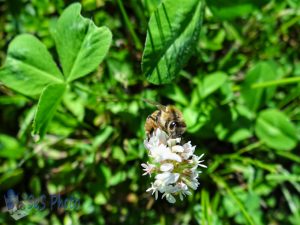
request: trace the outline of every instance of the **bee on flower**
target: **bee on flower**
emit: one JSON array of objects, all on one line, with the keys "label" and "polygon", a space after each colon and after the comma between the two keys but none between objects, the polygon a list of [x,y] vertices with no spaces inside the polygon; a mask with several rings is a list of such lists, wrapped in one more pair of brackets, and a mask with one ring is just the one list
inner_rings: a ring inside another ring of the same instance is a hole
[{"label": "bee on flower", "polygon": [[181,138],[173,138],[161,129],[157,128],[151,135],[145,139],[144,144],[148,152],[149,158],[149,162],[141,164],[145,175],[153,176],[154,180],[146,191],[151,193],[157,199],[160,192],[162,194],[162,198],[166,198],[169,203],[176,203],[176,195],[182,200],[187,195],[191,195],[191,189],[195,190],[199,187],[198,177],[200,172],[197,167],[208,168],[203,163],[202,158],[204,154],[197,156],[194,153],[196,146],[192,146],[190,141],[184,144],[181,144]]}]

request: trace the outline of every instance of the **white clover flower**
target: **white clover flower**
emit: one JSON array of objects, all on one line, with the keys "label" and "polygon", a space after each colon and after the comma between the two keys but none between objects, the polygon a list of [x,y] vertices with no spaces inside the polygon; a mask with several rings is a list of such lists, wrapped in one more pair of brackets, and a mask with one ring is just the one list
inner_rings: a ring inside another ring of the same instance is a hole
[{"label": "white clover flower", "polygon": [[177,195],[182,201],[185,196],[192,194],[190,190],[196,190],[199,185],[198,179],[200,171],[199,172],[198,167],[208,168],[203,164],[204,160],[201,160],[204,154],[198,156],[194,154],[196,146],[192,146],[190,141],[184,144],[181,144],[181,138],[172,139],[163,131],[159,129],[156,129],[152,136],[144,141],[144,144],[148,151],[150,163],[145,163],[141,164],[145,172],[143,175],[149,174],[150,178],[152,173],[155,175],[154,182],[151,183],[151,187],[145,191],[150,192],[155,195],[155,199],[157,199],[159,191],[162,195],[162,198],[166,198],[169,203],[175,203]]}]

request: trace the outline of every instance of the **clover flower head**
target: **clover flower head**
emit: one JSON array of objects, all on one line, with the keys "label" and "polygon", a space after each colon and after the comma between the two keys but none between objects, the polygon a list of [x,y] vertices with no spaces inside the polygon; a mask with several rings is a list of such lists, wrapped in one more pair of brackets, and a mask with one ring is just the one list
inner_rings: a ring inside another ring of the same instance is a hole
[{"label": "clover flower head", "polygon": [[148,139],[145,139],[144,144],[147,149],[150,163],[142,163],[141,165],[145,171],[143,175],[154,175],[154,182],[151,183],[151,187],[145,191],[150,192],[155,195],[156,200],[158,197],[158,193],[162,193],[162,198],[164,198],[170,203],[175,203],[177,195],[182,201],[185,196],[192,194],[190,190],[196,190],[199,185],[198,179],[200,171],[199,172],[198,167],[207,168],[203,163],[205,161],[201,159],[205,154],[198,156],[194,154],[196,146],[192,146],[191,141],[181,144],[181,138],[171,138],[163,131],[158,128],[154,131],[152,136]]}]

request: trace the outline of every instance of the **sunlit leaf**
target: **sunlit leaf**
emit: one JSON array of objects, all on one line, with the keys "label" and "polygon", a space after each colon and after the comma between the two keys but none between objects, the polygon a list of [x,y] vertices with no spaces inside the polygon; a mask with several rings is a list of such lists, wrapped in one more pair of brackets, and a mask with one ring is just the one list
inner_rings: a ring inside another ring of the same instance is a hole
[{"label": "sunlit leaf", "polygon": [[6,135],[0,134],[0,157],[6,158],[15,159],[21,158],[24,154],[24,150],[25,150],[23,146],[20,146],[20,145],[16,139],[10,136]]},{"label": "sunlit leaf", "polygon": [[10,43],[8,50],[6,61],[3,68],[0,71],[0,81],[4,83],[7,86],[23,94],[27,95],[32,96],[40,94],[45,86],[50,84],[61,83],[65,80],[64,79],[61,73],[52,58],[52,57],[46,48],[38,39],[31,35],[27,34],[22,35],[18,36]]},{"label": "sunlit leaf", "polygon": [[81,6],[78,2],[68,7],[63,13],[59,19],[55,28],[52,33],[55,40],[57,50],[64,74],[68,82],[84,76],[96,69],[97,67],[102,61],[106,55],[110,46],[112,39],[112,35],[110,31],[107,27],[98,27],[89,19],[83,18],[80,14]]},{"label": "sunlit leaf", "polygon": [[54,84],[46,87],[40,97],[36,113],[34,120],[33,129],[33,134],[38,135],[36,139],[42,138],[46,132],[49,123],[53,117],[57,107],[61,100],[63,96],[66,86],[65,84]]},{"label": "sunlit leaf", "polygon": [[203,7],[203,1],[195,0],[191,0],[187,1],[183,0],[176,1],[175,5],[173,0],[167,0],[162,2],[152,14],[149,22],[142,62],[142,66],[144,74],[150,82],[157,84],[167,83],[174,79],[182,68],[189,58],[197,42],[202,22]]},{"label": "sunlit leaf", "polygon": [[219,88],[223,85],[227,78],[227,75],[223,72],[219,71],[214,73],[206,75],[203,79],[203,81],[199,82],[198,89],[202,96],[202,98],[204,98],[216,91]]},{"label": "sunlit leaf", "polygon": [[244,82],[241,87],[241,96],[244,101],[246,106],[252,111],[256,111],[262,103],[263,101],[263,94],[271,91],[272,93],[275,88],[276,87],[270,87],[266,89],[260,88],[253,88],[252,84],[256,84],[258,83],[277,79],[277,75],[275,70],[274,67],[272,67],[270,63],[266,62],[259,62],[251,69],[247,72]]},{"label": "sunlit leaf", "polygon": [[0,182],[1,190],[4,190],[9,188],[14,187],[14,185],[18,184],[22,179],[24,174],[24,171],[22,169],[18,168],[17,169],[9,171],[1,176],[0,178]]},{"label": "sunlit leaf", "polygon": [[268,109],[261,112],[260,113],[256,122],[255,131],[258,137],[270,147],[279,150],[291,150],[296,146],[297,142],[296,129],[293,124],[289,121],[288,117],[277,109]]},{"label": "sunlit leaf", "polygon": [[265,4],[269,1],[265,0],[239,0],[235,1],[221,0],[208,0],[207,3],[212,12],[214,16],[220,19],[226,19],[230,20],[235,18],[237,17],[241,17],[249,14],[255,10],[255,9],[259,9]]}]

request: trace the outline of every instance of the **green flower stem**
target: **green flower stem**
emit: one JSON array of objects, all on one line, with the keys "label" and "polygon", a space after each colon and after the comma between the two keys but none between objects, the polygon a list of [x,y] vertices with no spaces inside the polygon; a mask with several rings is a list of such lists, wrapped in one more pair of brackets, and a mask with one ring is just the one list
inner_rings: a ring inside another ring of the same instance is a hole
[{"label": "green flower stem", "polygon": [[295,83],[300,82],[300,76],[296,76],[298,77],[292,77],[286,78],[270,81],[258,83],[253,84],[253,85],[250,87],[254,89],[257,88],[263,88],[271,86],[283,85],[291,83]]},{"label": "green flower stem", "polygon": [[117,0],[118,5],[121,11],[121,13],[124,19],[126,25],[129,31],[131,36],[132,36],[134,43],[136,47],[136,49],[141,50],[142,48],[142,44],[138,38],[137,34],[135,32],[129,19],[123,4],[122,0]]}]

